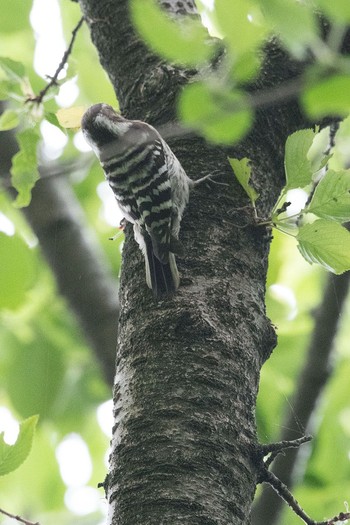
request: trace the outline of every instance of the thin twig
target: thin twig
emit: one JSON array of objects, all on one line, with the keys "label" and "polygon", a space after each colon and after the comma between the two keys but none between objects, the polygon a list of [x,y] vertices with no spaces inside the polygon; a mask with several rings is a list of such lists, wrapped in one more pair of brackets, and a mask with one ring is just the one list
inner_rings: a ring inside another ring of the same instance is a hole
[{"label": "thin twig", "polygon": [[345,513],[341,512],[336,516],[325,522],[319,522],[315,524],[318,525],[336,525],[337,522],[342,522],[347,520],[350,519],[350,512]]},{"label": "thin twig", "polygon": [[261,452],[265,455],[272,453],[281,452],[286,449],[293,448],[299,448],[303,444],[308,442],[312,440],[312,436],[301,436],[303,437],[293,440],[286,440],[273,443],[265,444],[261,444]]},{"label": "thin twig", "polygon": [[268,483],[275,491],[290,507],[307,525],[316,525],[316,522],[309,517],[301,507],[298,502],[294,497],[285,484],[270,471],[266,470],[264,482]]},{"label": "thin twig", "polygon": [[304,443],[308,442],[313,438],[310,436],[302,436],[304,437],[290,441],[284,441],[260,446],[260,454],[263,456],[270,454],[270,456],[262,463],[259,478],[259,482],[269,484],[274,490],[289,506],[307,525],[336,525],[337,522],[342,522],[350,519],[350,512],[344,513],[342,512],[332,518],[320,522],[316,521],[309,517],[292,494],[286,485],[272,472],[268,470],[269,467],[275,457],[287,448],[297,448]]},{"label": "thin twig", "polygon": [[287,440],[269,444],[265,445],[262,445],[261,452],[265,455],[269,453],[269,457],[264,461],[265,467],[268,469],[272,463],[280,453],[284,452],[284,450],[292,448],[297,448],[301,445],[308,442],[312,439],[312,436],[304,436],[300,438],[293,440]]},{"label": "thin twig", "polygon": [[350,519],[350,512],[346,513],[342,512],[335,516],[329,519],[322,521],[316,521],[309,517],[301,507],[298,502],[291,493],[285,484],[270,471],[266,470],[265,475],[266,476],[264,481],[270,485],[277,493],[291,508],[307,525],[336,525],[337,522],[343,522]]},{"label": "thin twig", "polygon": [[47,93],[51,87],[57,85],[58,76],[64,67],[72,51],[75,39],[80,28],[84,20],[83,16],[79,21],[75,28],[73,29],[72,34],[71,40],[67,49],[63,55],[61,61],[52,77],[48,77],[52,80],[40,91],[38,95],[33,97],[29,97],[25,102],[33,102],[39,104],[42,102],[44,97]]},{"label": "thin twig", "polygon": [[27,520],[23,518],[18,515],[14,515],[0,508],[0,513],[4,514],[5,515],[26,525],[40,525],[39,522],[34,522]]},{"label": "thin twig", "polygon": [[[290,410],[283,424],[283,440],[289,440],[294,432],[299,432],[301,428],[308,428],[310,424],[310,418],[315,409],[315,405],[325,386],[331,372],[330,362],[337,328],[347,297],[350,281],[350,271],[342,275],[329,277],[322,301],[315,315],[315,328],[308,352],[308,358],[296,389],[295,399],[290,403]],[[264,490],[261,498],[257,502],[253,511],[255,525],[262,525],[276,523],[283,504],[281,499],[274,498],[270,491]],[[289,452],[286,456],[277,458],[273,465],[273,473],[291,489],[293,482],[293,472],[297,456],[295,448]],[[264,471],[259,471],[259,479],[264,479]]]}]

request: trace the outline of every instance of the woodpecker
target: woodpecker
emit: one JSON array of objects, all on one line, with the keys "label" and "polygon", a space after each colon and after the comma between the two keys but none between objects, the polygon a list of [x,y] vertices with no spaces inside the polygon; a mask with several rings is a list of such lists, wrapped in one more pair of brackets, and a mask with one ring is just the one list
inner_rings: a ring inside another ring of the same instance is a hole
[{"label": "woodpecker", "polygon": [[183,250],[179,238],[180,224],[184,210],[189,198],[189,191],[194,182],[188,177],[179,161],[154,127],[142,121],[126,119],[107,104],[95,104],[86,111],[82,119],[82,132],[98,158],[103,169],[107,180],[114,193],[117,202],[126,220],[133,224],[134,236],[145,258],[146,276],[147,285],[152,289],[154,297],[158,300],[175,292],[179,285],[179,275],[174,255],[181,255]]}]

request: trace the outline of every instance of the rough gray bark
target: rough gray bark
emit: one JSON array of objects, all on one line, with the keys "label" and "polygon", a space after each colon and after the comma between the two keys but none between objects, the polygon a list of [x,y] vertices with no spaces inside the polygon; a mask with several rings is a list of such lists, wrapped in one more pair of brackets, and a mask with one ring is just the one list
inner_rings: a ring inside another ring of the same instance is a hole
[{"label": "rough gray bark", "polygon": [[[111,469],[105,485],[110,506],[109,523],[121,525],[191,524],[222,525],[248,525],[257,478],[254,456],[257,440],[254,413],[260,367],[275,345],[275,335],[265,314],[264,298],[269,238],[264,229],[251,226],[239,228],[248,218],[239,209],[248,202],[233,177],[224,151],[194,137],[183,137],[169,142],[190,177],[195,179],[210,173],[219,173],[228,186],[205,185],[192,193],[180,236],[185,248],[185,256],[179,263],[181,285],[177,295],[172,299],[155,305],[145,283],[142,257],[127,228],[121,285],[121,309],[114,404],[116,420],[112,442]],[[124,0],[79,0],[101,60],[115,88],[122,111],[127,117],[143,119],[157,126],[167,123],[173,118],[176,94],[193,73],[179,70],[152,55],[136,37],[129,21],[128,2]],[[251,158],[256,186],[261,193],[260,214],[267,216],[283,184],[283,146],[288,134],[304,124],[294,100],[257,114],[256,123],[248,138],[230,152],[232,156]],[[268,47],[266,65],[258,86],[274,85],[294,76],[297,70],[274,43]],[[171,0],[162,4],[173,12],[193,12],[194,1],[176,2]]]},{"label": "rough gray bark", "polygon": [[[116,282],[111,274],[109,266],[92,232],[88,229],[83,211],[69,184],[64,177],[53,177],[43,173],[43,178],[36,184],[30,205],[22,211],[39,240],[41,249],[51,268],[59,289],[76,315],[81,326],[101,366],[105,379],[109,384],[113,384],[114,374],[115,351],[117,332],[117,321],[119,310]],[[10,185],[9,174],[12,156],[17,152],[17,144],[11,131],[9,132],[0,132],[0,156],[1,160],[0,175],[12,197],[15,193]]]}]

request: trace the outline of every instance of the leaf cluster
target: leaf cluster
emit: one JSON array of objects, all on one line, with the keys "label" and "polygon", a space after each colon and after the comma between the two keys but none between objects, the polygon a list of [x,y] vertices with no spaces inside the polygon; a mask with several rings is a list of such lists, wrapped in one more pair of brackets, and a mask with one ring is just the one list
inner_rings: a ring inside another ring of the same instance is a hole
[{"label": "leaf cluster", "polygon": [[[298,248],[303,257],[310,263],[317,263],[335,274],[340,274],[350,269],[350,232],[342,224],[350,221],[350,169],[326,169],[328,163],[332,156],[321,151],[312,159],[314,147],[320,136],[329,131],[328,127],[320,133],[311,129],[299,130],[288,137],[285,148],[285,168],[286,184],[273,209],[271,219],[267,221],[260,221],[261,224],[269,224],[286,233],[294,236],[298,242]],[[255,210],[255,203],[258,196],[250,184],[251,170],[248,159],[228,159],[237,178],[249,197]],[[297,189],[304,189],[307,196],[307,204],[299,211],[292,215],[288,213],[290,205],[288,191]]]},{"label": "leaf cluster", "polygon": [[[216,0],[213,11],[207,11],[206,16],[209,20],[208,31],[204,30],[199,19],[171,18],[152,0],[133,0],[131,5],[134,23],[141,36],[151,48],[163,58],[185,68],[197,68],[198,74],[181,92],[178,102],[178,114],[184,125],[200,133],[210,142],[222,144],[231,144],[238,141],[247,134],[253,124],[255,108],[275,100],[259,90],[250,96],[244,88],[257,77],[261,68],[263,56],[262,48],[272,35],[278,38],[288,53],[296,60],[312,59],[312,65],[306,69],[297,82],[280,86],[280,92],[275,94],[283,98],[284,90],[300,97],[300,102],[307,116],[314,120],[329,115],[346,116],[350,110],[350,59],[341,54],[342,43],[349,20],[349,8],[345,0],[334,1],[331,7],[323,0],[301,2],[290,0]],[[321,34],[320,14],[328,18],[330,27],[328,39],[324,41]],[[214,70],[209,66],[216,61]]]},{"label": "leaf cluster", "polygon": [[45,103],[52,99],[57,90],[49,94],[40,106],[30,101],[35,97],[25,66],[21,63],[6,57],[0,57],[0,69],[5,77],[0,83],[0,100],[7,101],[8,106],[0,116],[0,131],[10,130],[19,127],[17,135],[19,150],[13,158],[11,171],[13,187],[17,190],[18,194],[14,205],[20,207],[27,206],[31,199],[31,191],[39,178],[38,165],[38,143],[40,139],[40,122],[45,118],[50,122],[60,127],[54,114],[45,110]]}]

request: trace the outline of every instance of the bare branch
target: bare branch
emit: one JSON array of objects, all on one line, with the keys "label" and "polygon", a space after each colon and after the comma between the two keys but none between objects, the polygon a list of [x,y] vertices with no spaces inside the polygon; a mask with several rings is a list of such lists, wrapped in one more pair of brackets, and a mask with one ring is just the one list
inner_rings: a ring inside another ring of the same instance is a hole
[{"label": "bare branch", "polygon": [[0,513],[1,513],[6,516],[18,521],[26,525],[40,525],[40,523],[38,522],[34,522],[27,520],[23,518],[18,515],[14,515],[0,508]]},{"label": "bare branch", "polygon": [[[281,435],[282,442],[291,440],[304,429],[309,427],[312,414],[331,374],[331,356],[338,325],[348,292],[350,280],[350,272],[337,276],[329,275],[322,302],[315,314],[315,326],[307,355],[307,359],[295,390],[296,394],[291,402],[282,427],[283,431]],[[261,525],[277,523],[283,502],[266,488],[253,508],[253,525]],[[274,463],[272,470],[277,477],[290,487],[293,485],[293,472],[297,459],[298,450],[291,450],[288,454],[278,457]]]},{"label": "bare branch", "polygon": [[84,21],[84,17],[82,17],[72,32],[72,36],[69,45],[67,49],[64,53],[60,63],[57,68],[53,76],[47,78],[50,78],[50,82],[40,91],[38,95],[33,97],[30,97],[25,101],[39,104],[42,102],[44,97],[47,93],[52,87],[57,85],[58,76],[63,69],[72,51],[75,40],[78,32]]},{"label": "bare branch", "polygon": [[285,484],[280,480],[270,471],[266,470],[266,476],[264,482],[268,483],[275,491],[290,507],[307,525],[334,525],[338,522],[342,522],[348,520],[350,517],[350,512],[344,513],[342,512],[335,516],[329,519],[322,521],[316,521],[309,517],[302,508],[298,502],[291,493]]},{"label": "bare branch", "polygon": [[[117,283],[113,277],[107,260],[98,243],[92,230],[88,228],[84,213],[67,180],[63,177],[46,176],[47,167],[42,167],[40,171],[43,176],[34,187],[31,204],[22,210],[38,239],[42,250],[52,270],[61,293],[67,300],[78,319],[85,335],[88,339],[109,384],[113,384],[116,337],[119,309]],[[8,183],[11,159],[18,149],[13,131],[2,132],[0,144],[0,178],[4,181],[9,194],[14,197],[15,193]]]},{"label": "bare branch", "polygon": [[264,482],[268,483],[275,491],[290,507],[307,525],[314,525],[317,523],[309,517],[301,507],[298,502],[294,497],[285,484],[270,471],[266,470],[266,476]]},{"label": "bare branch", "polygon": [[295,440],[287,441],[282,441],[274,443],[261,445],[261,451],[264,456],[270,453],[270,455],[265,461],[265,466],[268,468],[275,458],[286,449],[295,448],[299,448],[299,446],[312,440],[312,436],[304,436]]}]

